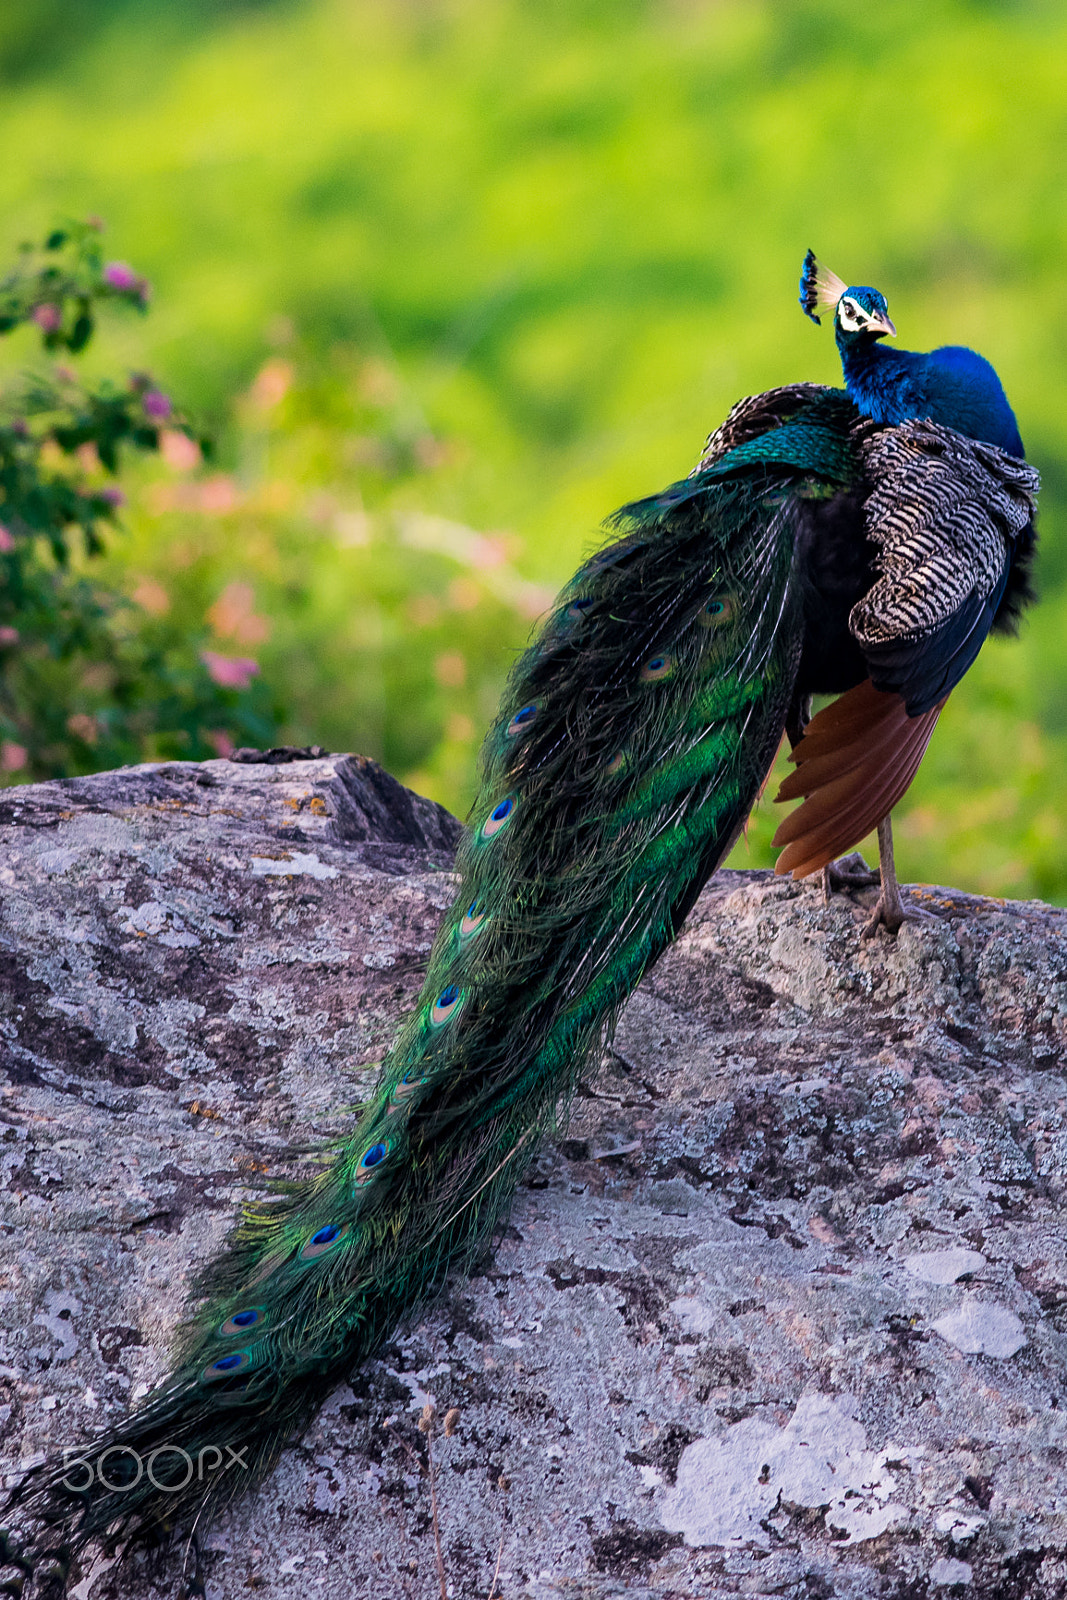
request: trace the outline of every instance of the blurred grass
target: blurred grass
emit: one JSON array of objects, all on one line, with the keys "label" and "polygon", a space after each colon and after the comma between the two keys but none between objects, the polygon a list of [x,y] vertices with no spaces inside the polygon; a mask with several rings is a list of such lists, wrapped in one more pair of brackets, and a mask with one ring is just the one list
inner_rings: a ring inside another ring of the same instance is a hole
[{"label": "blurred grass", "polygon": [[[104,213],[116,251],[152,277],[156,306],[146,326],[110,328],[91,358],[102,367],[147,364],[218,432],[222,454],[213,472],[141,473],[110,575],[196,627],[208,616],[222,646],[254,655],[290,708],[289,740],[363,749],[462,813],[470,799],[478,735],[537,605],[567,576],[610,508],[686,473],[705,434],[739,395],[795,378],[838,381],[832,338],[801,318],[793,287],[808,243],[843,276],[883,287],[905,346],[971,343],[997,365],[1044,480],[1040,605],[1020,642],[992,642],[949,706],[896,828],[902,875],[1067,902],[1067,531],[1067,336],[1063,265],[1067,257],[1067,16],[1053,3],[894,0],[867,10],[840,0],[654,0],[230,0],[8,0],[0,17],[0,242],[11,245],[65,213]],[[771,806],[761,806],[734,860],[770,861]]]}]

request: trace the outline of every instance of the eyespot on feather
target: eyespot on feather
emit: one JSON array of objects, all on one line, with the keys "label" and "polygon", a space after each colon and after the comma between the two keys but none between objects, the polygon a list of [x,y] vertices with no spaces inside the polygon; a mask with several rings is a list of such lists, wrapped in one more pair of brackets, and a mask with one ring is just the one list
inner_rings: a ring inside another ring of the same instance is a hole
[{"label": "eyespot on feather", "polygon": [[594,604],[594,598],[590,596],[577,598],[568,605],[563,614],[563,621],[573,625],[582,620],[585,614]]},{"label": "eyespot on feather", "polygon": [[374,1176],[376,1170],[389,1154],[392,1147],[392,1141],[387,1140],[374,1143],[362,1154],[357,1164],[353,1187],[356,1191],[370,1182]]},{"label": "eyespot on feather", "polygon": [[511,719],[505,730],[506,737],[515,738],[535,721],[540,708],[535,701],[521,708]]},{"label": "eyespot on feather", "polygon": [[300,1250],[298,1260],[303,1263],[308,1263],[316,1260],[337,1246],[350,1232],[349,1226],[330,1224],[321,1228],[311,1235]]},{"label": "eyespot on feather", "polygon": [[228,1354],[208,1364],[201,1373],[201,1382],[212,1383],[228,1379],[248,1368],[252,1360],[252,1352],[246,1349]]},{"label": "eyespot on feather", "polygon": [[618,751],[607,763],[604,769],[607,774],[614,775],[621,771],[626,766],[627,758],[625,751]]},{"label": "eyespot on feather", "polygon": [[221,1324],[218,1330],[219,1337],[228,1337],[246,1332],[249,1328],[257,1326],[266,1318],[266,1309],[262,1307],[250,1307],[234,1313]]},{"label": "eyespot on feather", "polygon": [[471,902],[460,921],[458,931],[461,941],[465,941],[471,938],[481,929],[485,922],[487,913],[479,908],[479,902],[476,900]]},{"label": "eyespot on feather", "polygon": [[734,612],[733,600],[729,597],[717,597],[707,601],[698,613],[696,619],[699,626],[710,630],[718,627],[732,619]]},{"label": "eyespot on feather", "polygon": [[509,822],[516,808],[517,800],[513,794],[500,801],[480,829],[480,836],[484,841],[495,837]]},{"label": "eyespot on feather", "polygon": [[432,1027],[441,1027],[457,1014],[463,1003],[464,995],[454,982],[441,991],[430,1010],[429,1019]]},{"label": "eyespot on feather", "polygon": [[389,1100],[386,1108],[387,1113],[399,1110],[411,1097],[422,1084],[427,1081],[425,1077],[406,1077],[400,1080],[390,1091]]},{"label": "eyespot on feather", "polygon": [[674,660],[669,654],[656,654],[648,659],[641,668],[640,675],[640,682],[655,682],[667,680],[673,673],[674,667]]}]

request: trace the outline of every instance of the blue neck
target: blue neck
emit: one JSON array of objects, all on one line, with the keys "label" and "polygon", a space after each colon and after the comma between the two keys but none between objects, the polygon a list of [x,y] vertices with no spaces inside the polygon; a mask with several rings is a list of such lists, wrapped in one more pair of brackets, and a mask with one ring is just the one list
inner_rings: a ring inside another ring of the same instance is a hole
[{"label": "blue neck", "polygon": [[912,414],[908,408],[907,384],[908,370],[899,358],[902,353],[869,338],[844,335],[838,329],[836,339],[847,391],[859,410],[877,421],[890,424],[902,422]]},{"label": "blue neck", "polygon": [[1025,456],[1017,423],[994,368],[979,355],[963,347],[946,346],[925,354],[891,348],[865,335],[848,334],[837,328],[836,335],[847,393],[861,412],[879,423],[896,424],[917,417],[928,418],[974,439],[990,443],[1017,457]]}]

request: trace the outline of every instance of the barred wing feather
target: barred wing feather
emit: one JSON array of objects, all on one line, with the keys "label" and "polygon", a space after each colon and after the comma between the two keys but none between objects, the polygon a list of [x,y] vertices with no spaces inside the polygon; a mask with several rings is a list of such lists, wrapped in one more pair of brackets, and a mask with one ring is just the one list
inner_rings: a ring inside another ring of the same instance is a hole
[{"label": "barred wing feather", "polygon": [[909,715],[916,716],[943,701],[971,666],[992,625],[1003,596],[1014,546],[1032,520],[1039,481],[1036,472],[1022,460],[931,422],[917,421],[868,432],[860,447],[865,476],[873,486],[864,508],[868,534],[877,547],[878,580],[851,613],[850,626],[868,661],[876,688],[903,694]]}]

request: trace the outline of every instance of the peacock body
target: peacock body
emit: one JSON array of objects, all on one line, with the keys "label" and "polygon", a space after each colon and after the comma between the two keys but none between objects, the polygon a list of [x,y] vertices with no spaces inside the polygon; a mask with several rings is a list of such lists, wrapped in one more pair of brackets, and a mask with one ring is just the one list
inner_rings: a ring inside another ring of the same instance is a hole
[{"label": "peacock body", "polygon": [[[462,887],[435,940],[421,997],[386,1058],[374,1096],[313,1178],[246,1212],[224,1254],[204,1270],[168,1376],[134,1413],[83,1452],[87,1463],[109,1450],[108,1480],[52,1462],[28,1475],[11,1500],[30,1530],[24,1570],[52,1551],[60,1571],[86,1541],[176,1522],[190,1529],[271,1465],[349,1367],[371,1356],[396,1323],[484,1245],[536,1144],[640,978],[675,937],[702,886],[738,837],[787,729],[803,758],[789,783],[807,799],[788,821],[786,867],[811,872],[880,823],[911,780],[940,707],[991,627],[1009,624],[1024,596],[1037,478],[1007,442],[967,432],[947,399],[939,416],[866,412],[845,360],[846,389],[796,384],[741,401],[709,439],[690,477],[615,514],[612,540],[577,572],[511,676],[483,749],[481,787],[455,864]],[[881,295],[842,287],[835,300],[840,337],[877,346],[876,317],[889,321]],[[804,726],[813,693],[839,695],[837,720]],[[908,405],[888,370],[873,380]],[[805,292],[816,294],[816,266],[808,260]],[[864,316],[870,331],[843,326]]]}]

